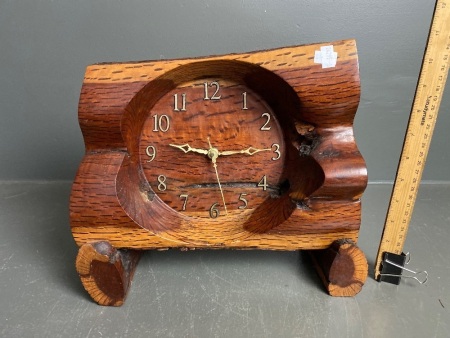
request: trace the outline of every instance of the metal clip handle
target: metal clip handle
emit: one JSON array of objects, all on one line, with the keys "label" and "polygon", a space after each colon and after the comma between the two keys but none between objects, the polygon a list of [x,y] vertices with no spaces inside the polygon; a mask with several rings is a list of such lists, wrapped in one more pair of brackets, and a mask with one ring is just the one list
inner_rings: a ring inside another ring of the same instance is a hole
[{"label": "metal clip handle", "polygon": [[[395,284],[399,284],[401,278],[408,278],[416,280],[420,284],[425,284],[428,280],[428,275],[427,271],[414,271],[403,266],[410,263],[411,258],[409,253],[398,255],[393,254],[385,252],[383,262],[382,261],[383,266],[382,270],[380,274],[380,281],[384,281]],[[402,275],[402,271],[406,271],[410,273],[409,275]],[[398,262],[395,262],[388,258],[392,257]]]}]

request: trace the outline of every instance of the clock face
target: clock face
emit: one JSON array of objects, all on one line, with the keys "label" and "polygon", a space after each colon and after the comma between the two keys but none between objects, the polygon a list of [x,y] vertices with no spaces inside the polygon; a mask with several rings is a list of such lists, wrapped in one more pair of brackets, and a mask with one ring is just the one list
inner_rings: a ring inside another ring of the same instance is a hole
[{"label": "clock face", "polygon": [[276,115],[262,97],[246,85],[229,79],[218,77],[206,77],[183,83],[163,95],[149,110],[141,132],[139,144],[139,159],[144,175],[150,186],[149,199],[158,198],[175,211],[191,218],[208,220],[212,221],[230,219],[241,220],[248,219],[254,211],[264,205],[270,205],[270,201],[278,199],[283,192],[283,171],[285,160],[285,139]]}]

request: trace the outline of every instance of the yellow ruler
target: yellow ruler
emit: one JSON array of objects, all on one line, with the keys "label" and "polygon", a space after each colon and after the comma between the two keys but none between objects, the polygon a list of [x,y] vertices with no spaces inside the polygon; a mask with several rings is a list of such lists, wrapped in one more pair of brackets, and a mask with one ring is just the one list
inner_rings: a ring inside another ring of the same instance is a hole
[{"label": "yellow ruler", "polygon": [[450,64],[450,0],[438,0],[436,4],[422,66],[408,125],[392,194],[375,265],[375,278],[378,279],[381,270],[382,258],[384,252],[400,255],[402,252],[422,175],[442,97]]}]

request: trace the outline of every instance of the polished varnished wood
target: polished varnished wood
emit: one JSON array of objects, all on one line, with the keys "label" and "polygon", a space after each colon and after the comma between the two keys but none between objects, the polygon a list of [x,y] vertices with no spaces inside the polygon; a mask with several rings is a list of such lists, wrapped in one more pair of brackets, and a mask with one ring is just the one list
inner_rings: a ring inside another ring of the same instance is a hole
[{"label": "polished varnished wood", "polygon": [[[356,145],[353,132],[353,121],[359,101],[360,89],[357,52],[354,39],[322,44],[290,47],[258,52],[189,59],[99,64],[87,67],[79,103],[79,120],[85,142],[86,152],[74,181],[70,203],[71,229],[76,242],[81,247],[104,241],[119,249],[212,248],[253,248],[277,250],[326,249],[334,242],[345,238],[357,242],[361,211],[360,198],[367,184],[366,167]],[[185,152],[170,145],[188,143],[192,147],[207,149],[210,141],[219,152],[249,148],[272,149],[250,156],[218,156],[216,174],[209,158]],[[325,45],[332,45],[338,56],[336,67],[324,68],[314,61],[314,53]],[[221,100],[202,100],[204,83],[220,82]],[[168,115],[176,128],[155,134],[154,116]],[[228,214],[223,216],[224,207],[218,194],[217,173],[222,177],[223,199],[228,201]],[[262,110],[272,117],[270,131],[260,132]],[[214,201],[221,209],[221,217],[211,218],[207,211]],[[187,101],[177,101],[178,108],[187,105],[186,113],[174,113],[174,97],[180,100],[183,93]],[[184,195],[187,188],[192,195],[188,209],[184,207],[180,195]],[[255,189],[263,174],[267,177],[268,189]],[[244,116],[242,110],[242,92],[249,93]],[[155,159],[146,153],[149,145],[159,150]],[[241,193],[251,202],[242,209]],[[167,185],[162,189],[158,188],[162,174]],[[279,158],[274,151],[278,146],[280,150]],[[208,129],[202,124],[209,120]]]}]

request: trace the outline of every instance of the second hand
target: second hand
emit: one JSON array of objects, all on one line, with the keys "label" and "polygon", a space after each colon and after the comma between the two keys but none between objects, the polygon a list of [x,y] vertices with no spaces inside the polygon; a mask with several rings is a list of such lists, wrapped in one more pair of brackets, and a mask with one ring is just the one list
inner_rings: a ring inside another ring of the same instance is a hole
[{"label": "second hand", "polygon": [[213,166],[215,170],[217,180],[219,188],[223,202],[224,206],[225,214],[227,214],[227,209],[225,200],[218,173],[216,160],[219,154],[218,150],[217,149],[212,147],[209,137],[208,138],[209,147],[208,153],[208,157],[212,160]]}]

